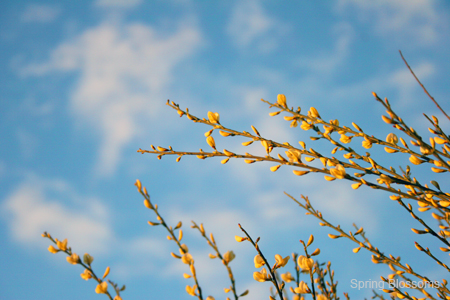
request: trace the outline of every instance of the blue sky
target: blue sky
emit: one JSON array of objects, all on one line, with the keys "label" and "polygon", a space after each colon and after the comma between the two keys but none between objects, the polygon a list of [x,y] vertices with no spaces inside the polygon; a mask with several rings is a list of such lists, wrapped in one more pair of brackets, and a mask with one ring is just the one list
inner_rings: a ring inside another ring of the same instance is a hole
[{"label": "blue sky", "polygon": [[[332,2],[302,1],[188,1],[97,0],[93,1],[3,1],[0,5],[0,105],[0,207],[2,299],[100,299],[105,297],[94,293],[95,282],[84,282],[79,276],[83,269],[68,264],[62,254],[52,255],[47,250],[49,243],[39,235],[45,230],[60,239],[67,238],[75,253],[89,253],[95,258],[94,267],[100,274],[107,265],[111,267],[111,279],[127,285],[123,299],[186,298],[185,286],[192,283],[181,276],[188,268],[168,254],[175,249],[162,228],[148,226],[146,221],[156,219],[145,207],[133,184],[139,177],[167,220],[174,225],[180,220],[184,222],[186,241],[195,258],[203,290],[217,299],[225,299],[223,288],[229,286],[222,263],[206,257],[210,250],[196,232],[188,228],[190,221],[203,222],[207,231],[214,232],[221,251],[234,250],[237,256],[233,264],[239,291],[250,289],[249,300],[267,296],[269,285],[252,280],[254,250],[247,244],[234,242],[240,222],[254,237],[261,236],[261,247],[271,259],[276,254],[302,253],[299,239],[307,240],[311,233],[316,237],[315,245],[321,248],[320,260],[332,262],[339,282],[338,293],[347,292],[354,298],[371,297],[371,291],[352,289],[349,280],[376,280],[389,274],[389,268],[372,264],[368,253],[353,254],[351,241],[327,239],[328,229],[322,228],[284,195],[283,190],[295,196],[307,195],[329,220],[350,230],[352,222],[364,227],[376,246],[404,259],[434,279],[449,277],[425,257],[422,263],[411,261],[420,256],[413,243],[419,239],[435,247],[433,240],[415,236],[409,228],[417,225],[385,195],[368,189],[352,190],[349,182],[326,182],[320,174],[297,178],[287,168],[271,173],[268,164],[247,165],[240,160],[221,165],[219,159],[201,160],[184,156],[178,164],[170,156],[158,161],[155,156],[137,154],[136,149],[149,149],[151,144],[182,150],[207,149],[203,133],[210,129],[181,118],[165,104],[167,98],[189,109],[195,115],[205,118],[208,111],[220,112],[222,124],[237,130],[249,130],[252,124],[267,138],[294,143],[303,140],[313,147],[306,132],[289,126],[281,117],[268,117],[270,111],[260,98],[275,102],[277,94],[285,93],[289,104],[307,110],[314,105],[325,119],[336,119],[349,126],[352,121],[381,139],[394,130],[379,119],[384,109],[373,100],[372,91],[389,98],[394,109],[425,136],[429,133],[422,112],[441,118],[443,128],[450,128],[408,72],[398,53],[400,49],[424,84],[447,111],[449,93],[450,5],[445,1],[418,0],[372,1],[341,0]],[[216,137],[218,148],[246,152],[240,144],[244,140]],[[409,164],[406,156],[385,160],[394,166]],[[416,175],[429,180],[430,173],[419,168]],[[251,151],[257,154],[261,147],[254,146]],[[438,182],[449,182],[442,174]],[[332,149],[320,143],[318,149]]]}]

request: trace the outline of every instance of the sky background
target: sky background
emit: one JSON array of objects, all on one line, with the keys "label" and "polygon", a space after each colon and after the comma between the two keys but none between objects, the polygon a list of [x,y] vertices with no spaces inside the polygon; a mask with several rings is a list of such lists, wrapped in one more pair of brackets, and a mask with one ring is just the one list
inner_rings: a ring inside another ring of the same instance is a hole
[{"label": "sky background", "polygon": [[[177,250],[173,242],[167,241],[165,229],[146,225],[156,217],[142,205],[142,199],[133,184],[139,178],[168,222],[173,225],[183,220],[184,240],[194,257],[204,295],[225,300],[224,288],[230,285],[222,263],[208,258],[209,248],[196,231],[189,228],[191,219],[204,224],[206,232],[214,232],[220,251],[234,250],[237,258],[231,263],[237,282],[238,293],[250,289],[247,299],[267,299],[270,283],[258,283],[252,279],[254,250],[250,243],[236,243],[233,236],[242,234],[236,224],[241,223],[253,237],[261,237],[260,246],[272,263],[275,254],[303,253],[299,239],[307,240],[311,233],[317,237],[312,249],[321,248],[320,261],[331,261],[339,282],[338,293],[348,292],[352,298],[371,297],[371,289],[351,289],[351,280],[376,280],[389,274],[387,266],[373,265],[367,252],[351,253],[355,245],[344,239],[330,240],[327,235],[331,230],[323,227],[282,193],[307,196],[328,220],[350,231],[353,221],[365,228],[372,244],[395,256],[401,255],[404,261],[433,280],[449,277],[436,264],[415,249],[413,241],[421,241],[437,252],[438,244],[428,237],[414,235],[409,228],[421,228],[385,194],[362,187],[355,192],[347,181],[326,182],[322,175],[294,176],[287,166],[272,174],[269,163],[247,165],[243,161],[233,160],[222,166],[219,159],[202,160],[184,156],[178,164],[172,156],[159,160],[153,155],[139,155],[137,149],[150,149],[150,144],[190,151],[209,148],[203,134],[211,128],[179,117],[165,102],[170,99],[200,117],[206,117],[208,111],[219,112],[223,126],[243,131],[253,125],[267,138],[294,144],[301,140],[328,155],[332,145],[310,142],[308,132],[290,126],[281,116],[269,117],[270,108],[259,99],[275,102],[277,94],[286,94],[288,105],[302,107],[304,112],[314,105],[325,120],[336,119],[349,127],[353,121],[368,132],[382,139],[394,129],[381,121],[382,107],[374,100],[371,91],[388,98],[396,111],[425,137],[429,134],[423,112],[440,117],[443,129],[450,126],[416,83],[399,56],[400,50],[433,96],[449,111],[450,4],[446,1],[417,0],[373,1],[200,1],[82,0],[77,1],[1,1],[0,8],[0,234],[0,274],[2,299],[107,299],[94,293],[95,282],[81,280],[82,267],[67,264],[64,254],[48,253],[49,241],[40,236],[45,230],[61,240],[67,237],[72,250],[81,255],[88,252],[95,258],[94,269],[101,275],[107,265],[111,267],[110,279],[127,286],[122,299],[192,299],[185,291],[185,286],[194,282],[181,276],[189,268],[169,255]],[[223,138],[215,133],[217,148],[239,152],[264,153],[259,143],[244,149],[241,138]],[[376,159],[396,167],[409,164],[407,156],[391,155],[373,148]],[[428,169],[417,167],[413,175],[425,182],[435,178],[444,187],[449,175],[429,174]],[[283,271],[294,271],[292,260]],[[449,256],[437,253],[446,263]]]}]

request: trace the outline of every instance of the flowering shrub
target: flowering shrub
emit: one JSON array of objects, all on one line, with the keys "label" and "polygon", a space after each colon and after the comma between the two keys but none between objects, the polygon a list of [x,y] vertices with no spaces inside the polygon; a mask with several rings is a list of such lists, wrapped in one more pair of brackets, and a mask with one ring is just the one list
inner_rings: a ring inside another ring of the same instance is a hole
[{"label": "flowering shrub", "polygon": [[[297,146],[264,138],[253,125],[253,133],[231,129],[221,124],[219,112],[208,112],[206,119],[190,114],[188,109],[182,110],[178,104],[168,101],[167,105],[174,109],[181,117],[185,117],[194,122],[208,125],[211,129],[205,133],[206,141],[211,150],[194,152],[178,151],[171,147],[151,146],[151,150],[138,149],[140,153],[156,154],[159,160],[164,156],[175,155],[177,163],[185,154],[204,159],[221,156],[223,165],[231,159],[243,159],[245,163],[271,162],[276,164],[270,167],[270,171],[275,172],[282,167],[292,167],[294,176],[304,176],[310,173],[323,173],[325,181],[344,180],[349,181],[353,189],[358,189],[363,185],[390,193],[390,200],[395,201],[417,221],[420,228],[412,228],[413,233],[431,235],[442,244],[438,251],[415,242],[417,250],[423,252],[448,272],[450,268],[439,258],[438,252],[450,252],[450,194],[442,190],[438,182],[433,180],[428,184],[422,184],[412,176],[412,170],[416,165],[427,164],[434,173],[441,174],[450,171],[450,137],[443,132],[436,117],[424,115],[432,125],[428,129],[432,135],[427,142],[395,112],[387,99],[383,100],[373,93],[375,99],[387,110],[382,120],[396,128],[401,134],[389,133],[384,140],[367,133],[353,122],[352,127],[341,125],[338,120],[325,121],[313,106],[304,114],[300,108],[289,107],[285,96],[280,94],[276,102],[262,101],[275,109],[270,116],[285,114],[284,119],[290,123],[290,127],[299,127],[303,130],[312,132],[311,140],[326,140],[334,146],[330,154],[320,153],[312,148],[307,148],[305,142],[299,141]],[[320,249],[310,250],[315,238],[312,234],[307,242],[301,241],[303,253],[285,257],[275,255],[274,263],[270,263],[263,250],[245,229],[239,224],[243,234],[235,237],[237,242],[249,242],[255,249],[254,265],[257,270],[252,274],[255,281],[262,282],[269,281],[274,285],[269,299],[303,299],[309,297],[316,300],[339,299],[334,272],[331,268],[331,263],[319,264],[315,257],[320,254]],[[419,283],[402,287],[394,286],[382,290],[391,298],[419,299],[405,289],[415,289],[422,299],[450,299],[450,293],[445,278],[441,281],[416,272],[410,265],[391,255],[386,255],[369,241],[363,228],[355,226],[353,231],[347,232],[326,220],[320,211],[316,210],[306,195],[298,199],[286,194],[310,215],[320,220],[320,225],[332,228],[336,233],[328,235],[332,239],[347,238],[356,244],[355,253],[363,249],[372,253],[372,262],[376,264],[386,264],[392,272],[380,280],[387,283],[396,278],[408,282]],[[135,185],[144,199],[144,205],[156,215],[156,222],[147,222],[152,226],[162,226],[170,234],[166,237],[177,245],[179,252],[170,255],[189,266],[190,272],[183,275],[192,282],[185,289],[189,295],[202,299],[213,300],[212,296],[204,296],[197,276],[194,257],[190,253],[187,245],[182,243],[183,236],[182,221],[172,227],[165,222],[157,204],[152,203],[147,190],[138,179]],[[81,265],[85,270],[80,276],[86,280],[93,279],[98,283],[94,292],[105,294],[111,299],[121,300],[120,292],[126,287],[119,288],[114,282],[105,279],[109,273],[108,267],[102,277],[97,276],[92,268],[93,257],[86,253],[82,259],[67,246],[67,240],[61,241],[52,238],[49,233],[44,233],[55,245],[48,248],[51,253],[65,252],[69,263]],[[250,291],[237,291],[234,276],[230,264],[236,256],[233,251],[222,253],[219,249],[212,233],[207,234],[203,224],[193,223],[191,227],[196,229],[214,251],[209,257],[213,259],[220,259],[228,272],[230,284],[225,290],[234,299],[246,296]],[[361,143],[363,148],[382,147],[387,154],[398,153],[408,156],[411,164],[397,170],[380,164],[372,158],[369,152],[360,153],[350,147],[350,143]],[[267,155],[255,155],[248,153],[236,153],[228,149],[218,150],[213,135],[216,131],[222,137],[242,136],[248,140],[241,144],[245,146],[259,142]],[[435,225],[424,222],[422,214],[430,214],[436,221]],[[295,273],[282,270],[292,259]],[[108,291],[109,283],[114,289],[116,294],[114,298]],[[374,298],[384,299],[383,295],[374,292]],[[308,279],[300,280],[300,273],[305,273]],[[431,286],[424,285],[431,282],[436,283]],[[336,156],[342,152],[342,159]],[[321,161],[318,165],[312,161]]]}]

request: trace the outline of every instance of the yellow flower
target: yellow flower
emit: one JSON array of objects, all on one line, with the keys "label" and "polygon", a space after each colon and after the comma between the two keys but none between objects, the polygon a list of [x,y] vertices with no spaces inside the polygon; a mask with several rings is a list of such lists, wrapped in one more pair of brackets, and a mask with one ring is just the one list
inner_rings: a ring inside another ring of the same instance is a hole
[{"label": "yellow flower", "polygon": [[345,169],[341,164],[337,164],[335,168],[330,169],[330,174],[339,179],[343,179],[345,177],[346,173]]},{"label": "yellow flower", "polygon": [[137,179],[135,185],[137,188],[139,192],[141,192],[142,186],[142,185],[139,179]]},{"label": "yellow flower", "polygon": [[438,144],[442,144],[447,143],[447,141],[441,138],[436,136],[435,138],[434,136],[434,141]]},{"label": "yellow flower", "polygon": [[320,116],[316,108],[312,107],[311,106],[309,113],[309,115],[315,118],[320,118]]},{"label": "yellow flower", "polygon": [[105,271],[103,276],[102,279],[106,278],[106,277],[110,272],[110,267],[108,266]]},{"label": "yellow flower", "polygon": [[183,263],[188,264],[190,264],[193,259],[191,254],[187,253],[185,253],[182,257],[181,259]]},{"label": "yellow flower", "polygon": [[48,248],[49,252],[53,253],[54,254],[60,251],[53,246],[51,244]]},{"label": "yellow flower", "polygon": [[411,163],[412,163],[416,165],[418,165],[424,162],[426,162],[413,155],[411,155],[409,159]]},{"label": "yellow flower", "polygon": [[387,135],[386,140],[389,143],[397,144],[398,142],[398,138],[395,134],[391,133]]},{"label": "yellow flower", "polygon": [[189,295],[193,296],[196,296],[196,292],[197,286],[195,285],[191,287],[192,286],[187,285],[186,287],[186,291]]},{"label": "yellow flower", "polygon": [[372,146],[372,142],[368,141],[369,140],[365,140],[363,141],[362,142],[362,146],[367,149],[370,149]]},{"label": "yellow flower", "polygon": [[302,255],[298,257],[298,264],[301,269],[305,271],[309,271],[312,270],[312,269],[314,262],[312,258],[308,258]]},{"label": "yellow flower", "polygon": [[213,124],[217,124],[219,123],[219,119],[220,119],[219,113],[215,112],[215,113],[208,111],[208,117],[209,121]]},{"label": "yellow flower", "polygon": [[278,94],[277,97],[277,102],[279,105],[284,107],[287,108],[286,100],[286,96],[283,94]]},{"label": "yellow flower", "polygon": [[209,146],[213,148],[214,149],[216,149],[215,141],[213,137],[212,136],[208,136],[206,140]]},{"label": "yellow flower", "polygon": [[265,264],[265,263],[261,256],[259,254],[255,256],[254,259],[255,268],[259,268]]},{"label": "yellow flower", "polygon": [[85,269],[83,273],[80,275],[82,279],[87,280],[91,279],[92,278],[92,274],[89,270]]},{"label": "yellow flower", "polygon": [[323,294],[319,294],[318,296],[317,294],[316,300],[328,300],[328,298],[324,295]]},{"label": "yellow flower", "polygon": [[114,298],[114,300],[122,300],[122,298],[118,295],[117,294]]},{"label": "yellow flower", "polygon": [[235,257],[235,255],[233,251],[227,251],[223,256],[224,260],[226,263],[230,263]]},{"label": "yellow flower", "polygon": [[96,293],[101,294],[105,294],[107,292],[108,284],[106,281],[104,281],[97,285],[97,286],[95,290]]},{"label": "yellow flower", "polygon": [[209,296],[205,299],[208,300],[215,300],[215,298],[211,296]]},{"label": "yellow flower", "polygon": [[74,264],[75,266],[75,264],[79,263],[80,260],[78,255],[75,253],[71,254],[73,255],[67,257],[66,259],[70,264]]},{"label": "yellow flower", "polygon": [[67,249],[67,239],[66,239],[63,241],[62,242],[57,239],[55,239],[56,243],[58,247],[61,251],[66,251]]},{"label": "yellow flower", "polygon": [[259,272],[255,272],[253,273],[253,277],[256,281],[261,282],[263,282],[271,280],[269,275],[267,273],[266,269],[264,268]]},{"label": "yellow flower", "polygon": [[291,150],[285,151],[285,152],[287,156],[288,157],[290,162],[299,163],[301,163],[301,152],[299,150],[293,149],[289,149]]},{"label": "yellow flower", "polygon": [[241,237],[236,235],[235,238],[236,241],[239,242],[243,242],[244,241],[248,239],[245,237]]},{"label": "yellow flower", "polygon": [[181,245],[180,254],[182,254],[182,255],[189,252],[188,246],[186,244],[183,244]]},{"label": "yellow flower", "polygon": [[94,258],[90,255],[87,253],[85,253],[83,257],[83,262],[87,264],[88,265],[89,265],[93,262]]},{"label": "yellow flower", "polygon": [[281,276],[282,280],[288,283],[289,282],[294,281],[295,279],[290,272],[285,272],[287,273],[281,274]]},{"label": "yellow flower", "polygon": [[352,137],[346,136],[345,134],[341,134],[340,142],[341,140],[341,142],[346,144],[351,142]]},{"label": "yellow flower", "polygon": [[276,268],[284,267],[288,262],[290,258],[290,256],[286,256],[285,258],[282,258],[282,256],[278,254],[275,255],[276,264]]},{"label": "yellow flower", "polygon": [[304,281],[300,281],[299,286],[293,290],[297,293],[300,294],[310,293],[310,290],[306,283]]},{"label": "yellow flower", "polygon": [[302,129],[306,131],[314,127],[313,126],[313,125],[308,123],[304,121],[302,121],[301,128]]}]

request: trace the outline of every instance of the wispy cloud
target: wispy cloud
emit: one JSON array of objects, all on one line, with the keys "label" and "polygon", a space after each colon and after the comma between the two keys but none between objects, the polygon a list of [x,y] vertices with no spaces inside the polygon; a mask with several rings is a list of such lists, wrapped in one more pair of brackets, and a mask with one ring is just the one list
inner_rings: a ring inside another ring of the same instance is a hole
[{"label": "wispy cloud", "polygon": [[105,7],[116,7],[120,8],[133,7],[138,5],[142,3],[142,0],[96,0],[95,3],[96,6]]},{"label": "wispy cloud", "polygon": [[435,1],[429,0],[416,0],[412,1],[396,0],[369,1],[347,0],[340,0],[338,3],[338,9],[342,12],[350,7],[354,7],[357,11],[357,14],[361,20],[370,20],[374,30],[379,35],[395,35],[399,34],[410,38],[414,37],[415,42],[423,46],[432,44],[437,40],[442,20],[439,16]]},{"label": "wispy cloud", "polygon": [[246,1],[237,3],[233,11],[227,28],[227,32],[232,39],[232,41],[237,47],[241,48],[256,47],[260,52],[267,53],[277,48],[276,37],[278,35],[286,30],[286,26],[279,21],[270,16],[264,9],[259,1],[253,0],[255,1]]},{"label": "wispy cloud", "polygon": [[304,67],[313,72],[311,75],[320,75],[320,76],[333,74],[345,61],[351,50],[352,43],[354,39],[354,32],[349,23],[338,23],[334,25],[331,33],[334,38],[334,47],[325,51],[321,51],[312,57],[301,57],[295,61],[299,67]]},{"label": "wispy cloud", "polygon": [[55,237],[62,239],[67,238],[71,244],[75,244],[80,248],[92,251],[105,251],[113,240],[113,234],[109,222],[109,212],[99,199],[87,196],[79,195],[66,181],[55,179],[39,179],[36,175],[31,175],[15,188],[12,193],[8,196],[1,206],[2,217],[6,219],[12,239],[24,245],[32,246],[37,245],[41,246],[42,240],[41,234],[46,230]]},{"label": "wispy cloud", "polygon": [[[70,96],[70,109],[78,123],[86,125],[101,134],[97,168],[97,174],[102,175],[113,174],[120,160],[122,149],[134,138],[140,135],[139,125],[148,124],[148,119],[157,117],[165,95],[173,77],[173,73],[179,63],[189,58],[199,47],[202,41],[200,33],[193,25],[184,23],[171,35],[162,35],[151,27],[143,24],[113,25],[104,23],[97,27],[91,28],[73,39],[63,43],[52,51],[49,61],[42,63],[28,65],[21,70],[23,75],[41,75],[56,71],[78,71],[80,75],[77,85]],[[159,99],[155,103],[149,99]]]},{"label": "wispy cloud", "polygon": [[48,23],[54,21],[60,14],[60,9],[54,6],[49,5],[37,4],[31,4],[26,7],[21,16],[20,21],[28,23],[34,22],[39,23]]}]

